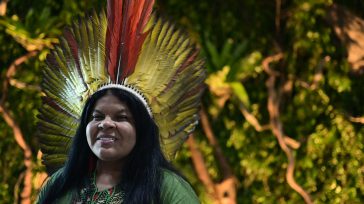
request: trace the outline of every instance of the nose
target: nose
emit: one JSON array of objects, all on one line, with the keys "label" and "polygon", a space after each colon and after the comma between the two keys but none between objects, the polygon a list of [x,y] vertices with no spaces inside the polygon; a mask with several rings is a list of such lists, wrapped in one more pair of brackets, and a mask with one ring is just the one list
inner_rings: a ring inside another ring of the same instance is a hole
[{"label": "nose", "polygon": [[105,119],[100,122],[98,126],[99,129],[103,130],[108,129],[115,128],[116,126],[113,120],[112,121],[110,117],[105,117]]}]

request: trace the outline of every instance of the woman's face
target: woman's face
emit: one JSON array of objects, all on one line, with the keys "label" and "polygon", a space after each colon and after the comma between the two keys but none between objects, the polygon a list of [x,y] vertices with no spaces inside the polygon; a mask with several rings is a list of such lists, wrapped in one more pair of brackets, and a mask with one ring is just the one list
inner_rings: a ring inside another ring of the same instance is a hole
[{"label": "woman's face", "polygon": [[133,117],[127,105],[112,94],[107,94],[99,99],[96,103],[89,122],[86,128],[86,133],[88,144],[94,154],[102,161],[121,161],[131,152],[135,145],[136,141],[136,132]]}]

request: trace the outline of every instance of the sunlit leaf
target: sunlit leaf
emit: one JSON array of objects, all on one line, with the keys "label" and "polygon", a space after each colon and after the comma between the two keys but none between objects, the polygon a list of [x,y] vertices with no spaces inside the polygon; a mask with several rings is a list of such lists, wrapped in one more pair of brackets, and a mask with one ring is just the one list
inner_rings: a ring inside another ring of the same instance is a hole
[{"label": "sunlit leaf", "polygon": [[231,88],[232,88],[234,95],[242,102],[245,107],[249,108],[250,106],[249,96],[247,92],[242,83],[238,82],[232,82],[230,83],[229,83]]}]

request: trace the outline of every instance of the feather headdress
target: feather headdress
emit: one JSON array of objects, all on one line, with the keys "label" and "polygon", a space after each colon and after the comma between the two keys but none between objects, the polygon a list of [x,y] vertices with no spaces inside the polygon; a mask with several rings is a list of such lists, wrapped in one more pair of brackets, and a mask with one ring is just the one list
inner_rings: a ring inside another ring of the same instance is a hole
[{"label": "feather headdress", "polygon": [[84,103],[90,96],[107,83],[106,87],[117,86],[136,95],[145,103],[146,108],[150,111],[160,130],[160,140],[163,151],[168,159],[174,158],[176,152],[188,135],[194,128],[198,120],[197,116],[205,75],[202,61],[197,58],[198,52],[188,38],[179,31],[171,24],[155,17],[151,14],[154,0],[109,0],[107,4],[107,12],[94,13],[86,19],[81,19],[66,30],[58,45],[47,58],[47,65],[43,71],[44,79],[42,86],[45,95],[39,115],[39,135],[44,162],[49,170],[59,168],[66,160],[71,139],[75,134]]}]

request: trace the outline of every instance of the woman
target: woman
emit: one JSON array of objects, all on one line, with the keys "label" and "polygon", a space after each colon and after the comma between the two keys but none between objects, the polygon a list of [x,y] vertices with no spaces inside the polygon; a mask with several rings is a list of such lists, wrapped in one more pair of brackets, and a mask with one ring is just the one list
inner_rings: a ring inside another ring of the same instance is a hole
[{"label": "woman", "polygon": [[[44,163],[49,173],[58,170],[51,178],[39,195],[39,203],[143,203],[199,203],[189,184],[176,173],[166,159],[171,160],[183,142],[194,129],[197,123],[200,100],[203,90],[203,82],[205,78],[203,63],[199,58],[194,44],[171,24],[163,20],[151,17],[154,0],[107,0],[107,15],[103,10],[98,14],[94,13],[84,19],[81,19],[65,32],[59,43],[47,58],[47,66],[44,67],[42,88],[45,95],[43,99],[44,105],[39,109],[38,135]],[[72,147],[67,148],[72,137]]]},{"label": "woman", "polygon": [[54,174],[40,193],[38,203],[133,203],[137,204],[144,203],[184,203],[189,204],[198,203],[198,199],[189,184],[178,175],[163,155],[159,142],[158,128],[141,101],[131,93],[117,88],[106,88],[94,93],[86,103],[82,113],[79,127],[73,141],[69,157],[64,167]]}]

